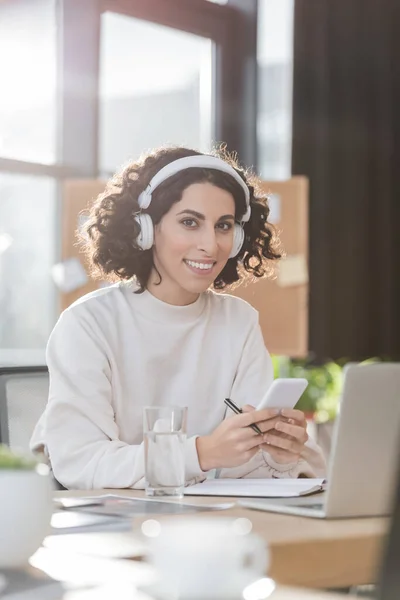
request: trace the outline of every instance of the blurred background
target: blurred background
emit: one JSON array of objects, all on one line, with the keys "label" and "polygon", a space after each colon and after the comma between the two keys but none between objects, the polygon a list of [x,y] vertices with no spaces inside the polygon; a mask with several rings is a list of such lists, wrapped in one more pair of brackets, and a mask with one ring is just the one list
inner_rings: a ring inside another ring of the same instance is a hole
[{"label": "blurred background", "polygon": [[[301,375],[300,369],[313,369],[317,388],[326,390],[329,383],[338,394],[337,366],[349,360],[398,360],[400,353],[400,148],[399,144],[400,116],[400,44],[395,26],[400,23],[399,0],[348,0],[341,2],[311,0],[0,0],[0,363],[42,361],[46,341],[63,305],[66,266],[73,286],[83,289],[85,274],[76,263],[66,265],[65,217],[69,198],[64,189],[67,181],[102,181],[127,160],[152,147],[167,143],[184,144],[206,152],[221,141],[265,181],[287,181],[294,175],[306,176],[309,184],[308,213],[307,345],[303,355],[276,359],[276,373]],[[316,402],[311,401],[310,412],[316,411]]]}]

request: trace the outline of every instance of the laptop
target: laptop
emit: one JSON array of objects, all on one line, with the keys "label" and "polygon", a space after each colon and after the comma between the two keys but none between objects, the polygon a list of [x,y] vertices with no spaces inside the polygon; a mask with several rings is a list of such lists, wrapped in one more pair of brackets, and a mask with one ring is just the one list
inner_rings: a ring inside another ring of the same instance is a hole
[{"label": "laptop", "polygon": [[[399,600],[400,596],[400,571],[399,567],[400,545],[400,460],[399,460],[398,468],[397,489],[393,510],[393,514],[390,533],[387,539],[383,553],[383,558],[380,571],[380,582],[378,586],[377,600]],[[400,452],[398,454],[400,459]]]},{"label": "laptop", "polygon": [[327,480],[327,489],[323,493],[302,498],[262,499],[242,499],[239,504],[248,508],[310,517],[331,519],[349,517],[381,516],[390,514],[396,479],[400,437],[400,363],[350,364],[344,368],[344,381],[339,413],[335,426]]}]

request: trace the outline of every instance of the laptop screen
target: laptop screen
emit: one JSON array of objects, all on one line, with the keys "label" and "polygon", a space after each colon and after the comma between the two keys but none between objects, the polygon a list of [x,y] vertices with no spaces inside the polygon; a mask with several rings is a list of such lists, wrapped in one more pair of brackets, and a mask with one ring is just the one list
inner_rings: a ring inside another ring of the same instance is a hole
[{"label": "laptop screen", "polygon": [[400,463],[399,465],[397,486],[391,528],[383,558],[380,587],[378,598],[380,600],[400,600]]}]

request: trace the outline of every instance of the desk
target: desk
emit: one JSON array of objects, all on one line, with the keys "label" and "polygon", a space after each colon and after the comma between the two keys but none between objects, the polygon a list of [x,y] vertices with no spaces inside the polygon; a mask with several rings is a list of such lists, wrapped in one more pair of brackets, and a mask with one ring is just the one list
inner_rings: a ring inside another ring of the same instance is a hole
[{"label": "desk", "polygon": [[[59,595],[60,600],[108,600],[115,597],[119,600],[152,600],[152,596],[145,593],[143,586],[153,579],[154,573],[149,573],[150,566],[142,562],[132,561],[121,559],[107,559],[101,558],[95,559],[66,552],[40,549],[34,557],[40,571],[36,570],[36,577],[43,577],[43,571],[58,580],[62,581],[69,589]],[[268,600],[344,600],[352,600],[353,597],[324,592],[277,585],[274,591],[268,596]]]},{"label": "desk", "polygon": [[[297,588],[278,587],[267,600],[357,600],[357,597],[346,595],[331,594],[320,592],[304,590]],[[65,596],[64,600],[108,600],[115,595],[115,589],[111,585],[103,588],[98,588],[92,591],[80,592],[70,592]],[[132,590],[127,588],[125,593],[123,588],[118,587],[118,600],[150,600],[149,596],[144,594],[139,593],[132,595]]]},{"label": "desk", "polygon": [[[271,555],[271,563],[269,574],[274,580],[283,585],[313,588],[339,588],[376,582],[378,575],[382,543],[389,526],[389,518],[344,519],[331,521],[256,511],[236,506],[221,512],[206,512],[197,514],[197,519],[221,516],[236,518],[242,517],[250,519],[253,524],[253,532],[261,536],[267,542]],[[68,491],[55,492],[55,496],[95,496],[109,493],[133,497],[144,497],[143,490],[112,490]],[[207,497],[195,497],[187,496],[184,501],[195,504],[223,503],[237,499]],[[186,519],[192,515],[181,515],[173,518]],[[284,595],[281,600],[287,600]]]}]

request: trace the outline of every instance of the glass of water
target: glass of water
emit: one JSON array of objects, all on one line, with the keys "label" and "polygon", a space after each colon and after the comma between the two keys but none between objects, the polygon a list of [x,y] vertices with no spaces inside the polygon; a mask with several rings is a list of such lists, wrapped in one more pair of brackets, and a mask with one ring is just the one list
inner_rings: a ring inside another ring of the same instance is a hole
[{"label": "glass of water", "polygon": [[146,496],[164,496],[183,497],[185,482],[185,462],[184,445],[186,438],[187,407],[159,407],[155,406],[143,408],[143,432],[144,436]]}]

